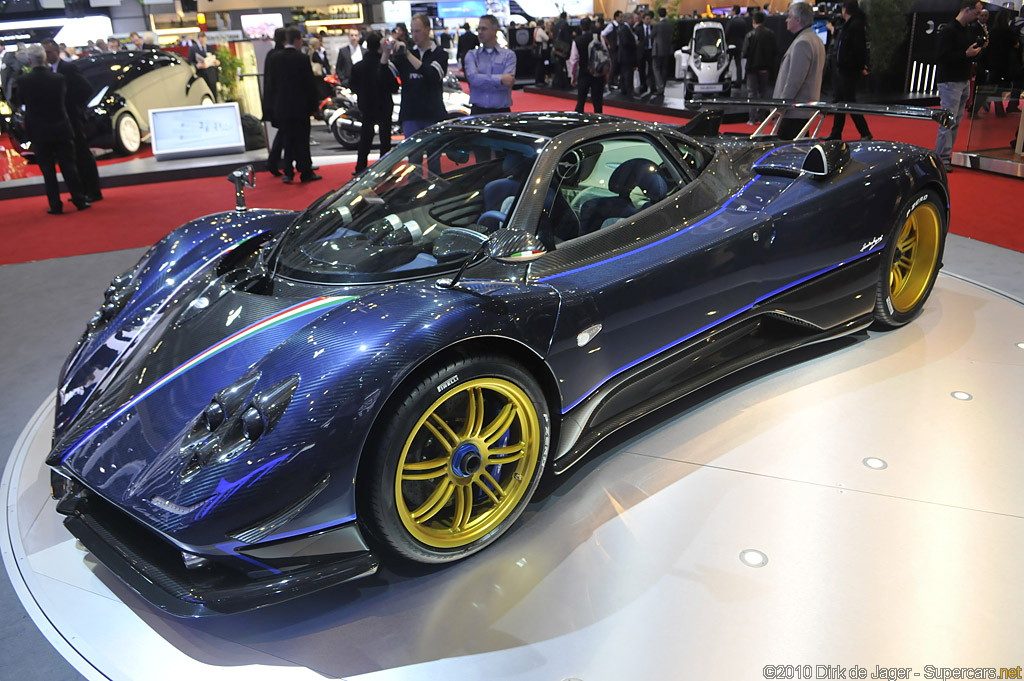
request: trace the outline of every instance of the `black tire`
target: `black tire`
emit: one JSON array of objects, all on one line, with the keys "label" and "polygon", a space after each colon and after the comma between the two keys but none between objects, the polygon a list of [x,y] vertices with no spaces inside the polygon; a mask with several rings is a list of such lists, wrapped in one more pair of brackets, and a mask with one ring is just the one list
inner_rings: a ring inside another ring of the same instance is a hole
[{"label": "black tire", "polygon": [[472,555],[495,541],[512,526],[530,500],[542,476],[549,449],[550,417],[542,391],[524,367],[496,356],[454,359],[416,382],[381,426],[367,455],[375,457],[361,471],[360,489],[366,493],[359,513],[364,526],[384,551],[414,562],[432,564],[450,562]]},{"label": "black tire", "polygon": [[129,111],[122,111],[115,118],[113,122],[113,142],[115,151],[122,155],[130,155],[138,152],[141,146],[141,131],[134,116]]},{"label": "black tire", "polygon": [[941,265],[947,229],[947,217],[943,202],[933,189],[915,194],[903,204],[882,253],[874,316],[876,328],[896,328],[909,322],[920,312],[929,297]]},{"label": "black tire", "polygon": [[337,142],[346,149],[350,150],[354,150],[358,148],[360,137],[360,132],[346,126],[341,126],[335,123],[331,128],[332,133]]}]

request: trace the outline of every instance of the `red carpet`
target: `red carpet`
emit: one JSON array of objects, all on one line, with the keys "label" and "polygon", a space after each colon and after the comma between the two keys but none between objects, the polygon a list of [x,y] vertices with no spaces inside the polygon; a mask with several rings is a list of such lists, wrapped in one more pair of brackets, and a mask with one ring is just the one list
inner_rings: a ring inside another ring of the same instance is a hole
[{"label": "red carpet", "polygon": [[[233,208],[233,186],[219,177],[104,189],[105,200],[79,214],[69,203],[63,216],[46,215],[46,200],[43,196],[3,200],[0,227],[0,265],[5,264],[150,245],[180,224],[199,216]],[[1024,252],[1024,234],[1020,216],[1024,207],[1024,183],[1015,178],[958,168],[950,177],[953,233]],[[345,183],[351,177],[352,163],[320,167],[325,180],[305,185],[285,185],[265,172],[257,174],[257,186],[246,193],[249,207],[300,209],[322,194]],[[931,148],[935,138],[935,124],[892,118],[868,117],[874,138],[908,142]],[[569,111],[575,106],[573,100],[515,91],[513,108],[517,111]],[[686,122],[678,117],[645,113],[605,106],[605,113],[636,119],[673,123]],[[741,124],[726,126],[727,131],[749,132],[751,127]],[[957,149],[966,148],[966,125],[957,144]],[[847,123],[849,137],[856,134],[851,122]]]},{"label": "red carpet", "polygon": [[[38,166],[33,163],[29,163],[15,151],[15,146],[7,134],[2,134],[0,138],[0,179],[7,180],[41,176]],[[144,143],[136,154],[129,156],[117,156],[112,153],[106,153],[102,156],[97,158],[97,164],[101,166],[111,164],[122,163],[130,160],[149,157],[153,155],[150,145]]]},{"label": "red carpet", "polygon": [[[221,177],[103,189],[105,199],[82,213],[66,202],[63,215],[48,215],[46,198],[41,196],[2,201],[3,217],[0,226],[0,265],[151,245],[180,224],[205,214],[234,209],[234,185]],[[256,188],[246,189],[246,203],[251,208],[303,208],[325,192],[342,185],[351,178],[355,163],[322,166],[318,172],[325,180],[310,183],[286,185],[266,172],[257,173]]]}]

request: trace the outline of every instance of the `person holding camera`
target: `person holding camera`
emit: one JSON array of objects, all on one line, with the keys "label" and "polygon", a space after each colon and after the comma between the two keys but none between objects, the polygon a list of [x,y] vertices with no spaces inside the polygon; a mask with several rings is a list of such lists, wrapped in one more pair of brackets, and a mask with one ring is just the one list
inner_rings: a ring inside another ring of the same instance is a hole
[{"label": "person holding camera", "polygon": [[448,58],[446,52],[431,40],[431,26],[429,17],[424,14],[417,14],[412,17],[410,25],[414,46],[408,49],[402,40],[390,41],[383,46],[383,56],[391,61],[389,65],[394,75],[401,83],[400,116],[403,134],[408,137],[436,122],[443,120],[447,114],[443,99],[443,81],[446,74]]},{"label": "person holding camera", "polygon": [[936,142],[935,151],[948,172],[952,171],[951,156],[960,123],[963,117],[970,92],[971,69],[976,58],[985,46],[969,26],[982,11],[982,2],[978,0],[961,0],[959,12],[954,20],[941,26],[938,31],[937,50],[937,73],[936,80],[940,98],[940,106],[953,114],[954,122],[951,128],[939,127]]}]

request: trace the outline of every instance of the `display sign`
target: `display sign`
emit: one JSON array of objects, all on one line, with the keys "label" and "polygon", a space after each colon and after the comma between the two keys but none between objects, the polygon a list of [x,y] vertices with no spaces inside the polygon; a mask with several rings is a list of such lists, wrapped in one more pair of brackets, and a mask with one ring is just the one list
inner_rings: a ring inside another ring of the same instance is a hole
[{"label": "display sign", "polygon": [[594,11],[594,0],[567,0],[563,2],[552,0],[518,0],[517,5],[527,14],[534,17],[557,17],[563,10],[570,16],[592,15]]},{"label": "display sign", "polygon": [[383,4],[384,22],[391,26],[399,23],[403,23],[408,26],[411,21],[412,12],[411,9],[411,2],[408,0],[384,0]]},{"label": "display sign", "polygon": [[362,4],[350,4],[332,5],[328,6],[328,14],[330,18],[335,19],[362,21],[363,16],[362,11]]},{"label": "display sign", "polygon": [[180,107],[150,110],[149,118],[152,150],[157,161],[220,154],[242,153],[245,148],[238,105],[236,102],[203,106]]},{"label": "display sign", "polygon": [[476,18],[488,14],[488,3],[483,0],[453,0],[451,1],[443,1],[437,3],[438,16],[442,19]]},{"label": "display sign", "polygon": [[284,21],[281,13],[268,13],[264,14],[248,14],[240,16],[242,31],[248,39],[258,39],[265,38],[272,39],[276,30],[284,27]]}]

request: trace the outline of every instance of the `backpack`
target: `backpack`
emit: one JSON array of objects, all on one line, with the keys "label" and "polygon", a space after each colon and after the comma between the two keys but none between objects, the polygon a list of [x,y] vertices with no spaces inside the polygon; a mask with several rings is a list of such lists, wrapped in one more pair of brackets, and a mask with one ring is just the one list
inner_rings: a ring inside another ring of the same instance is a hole
[{"label": "backpack", "polygon": [[589,75],[597,77],[606,77],[610,71],[611,66],[609,53],[598,34],[594,34],[593,38],[588,48],[588,63],[587,67]]}]

